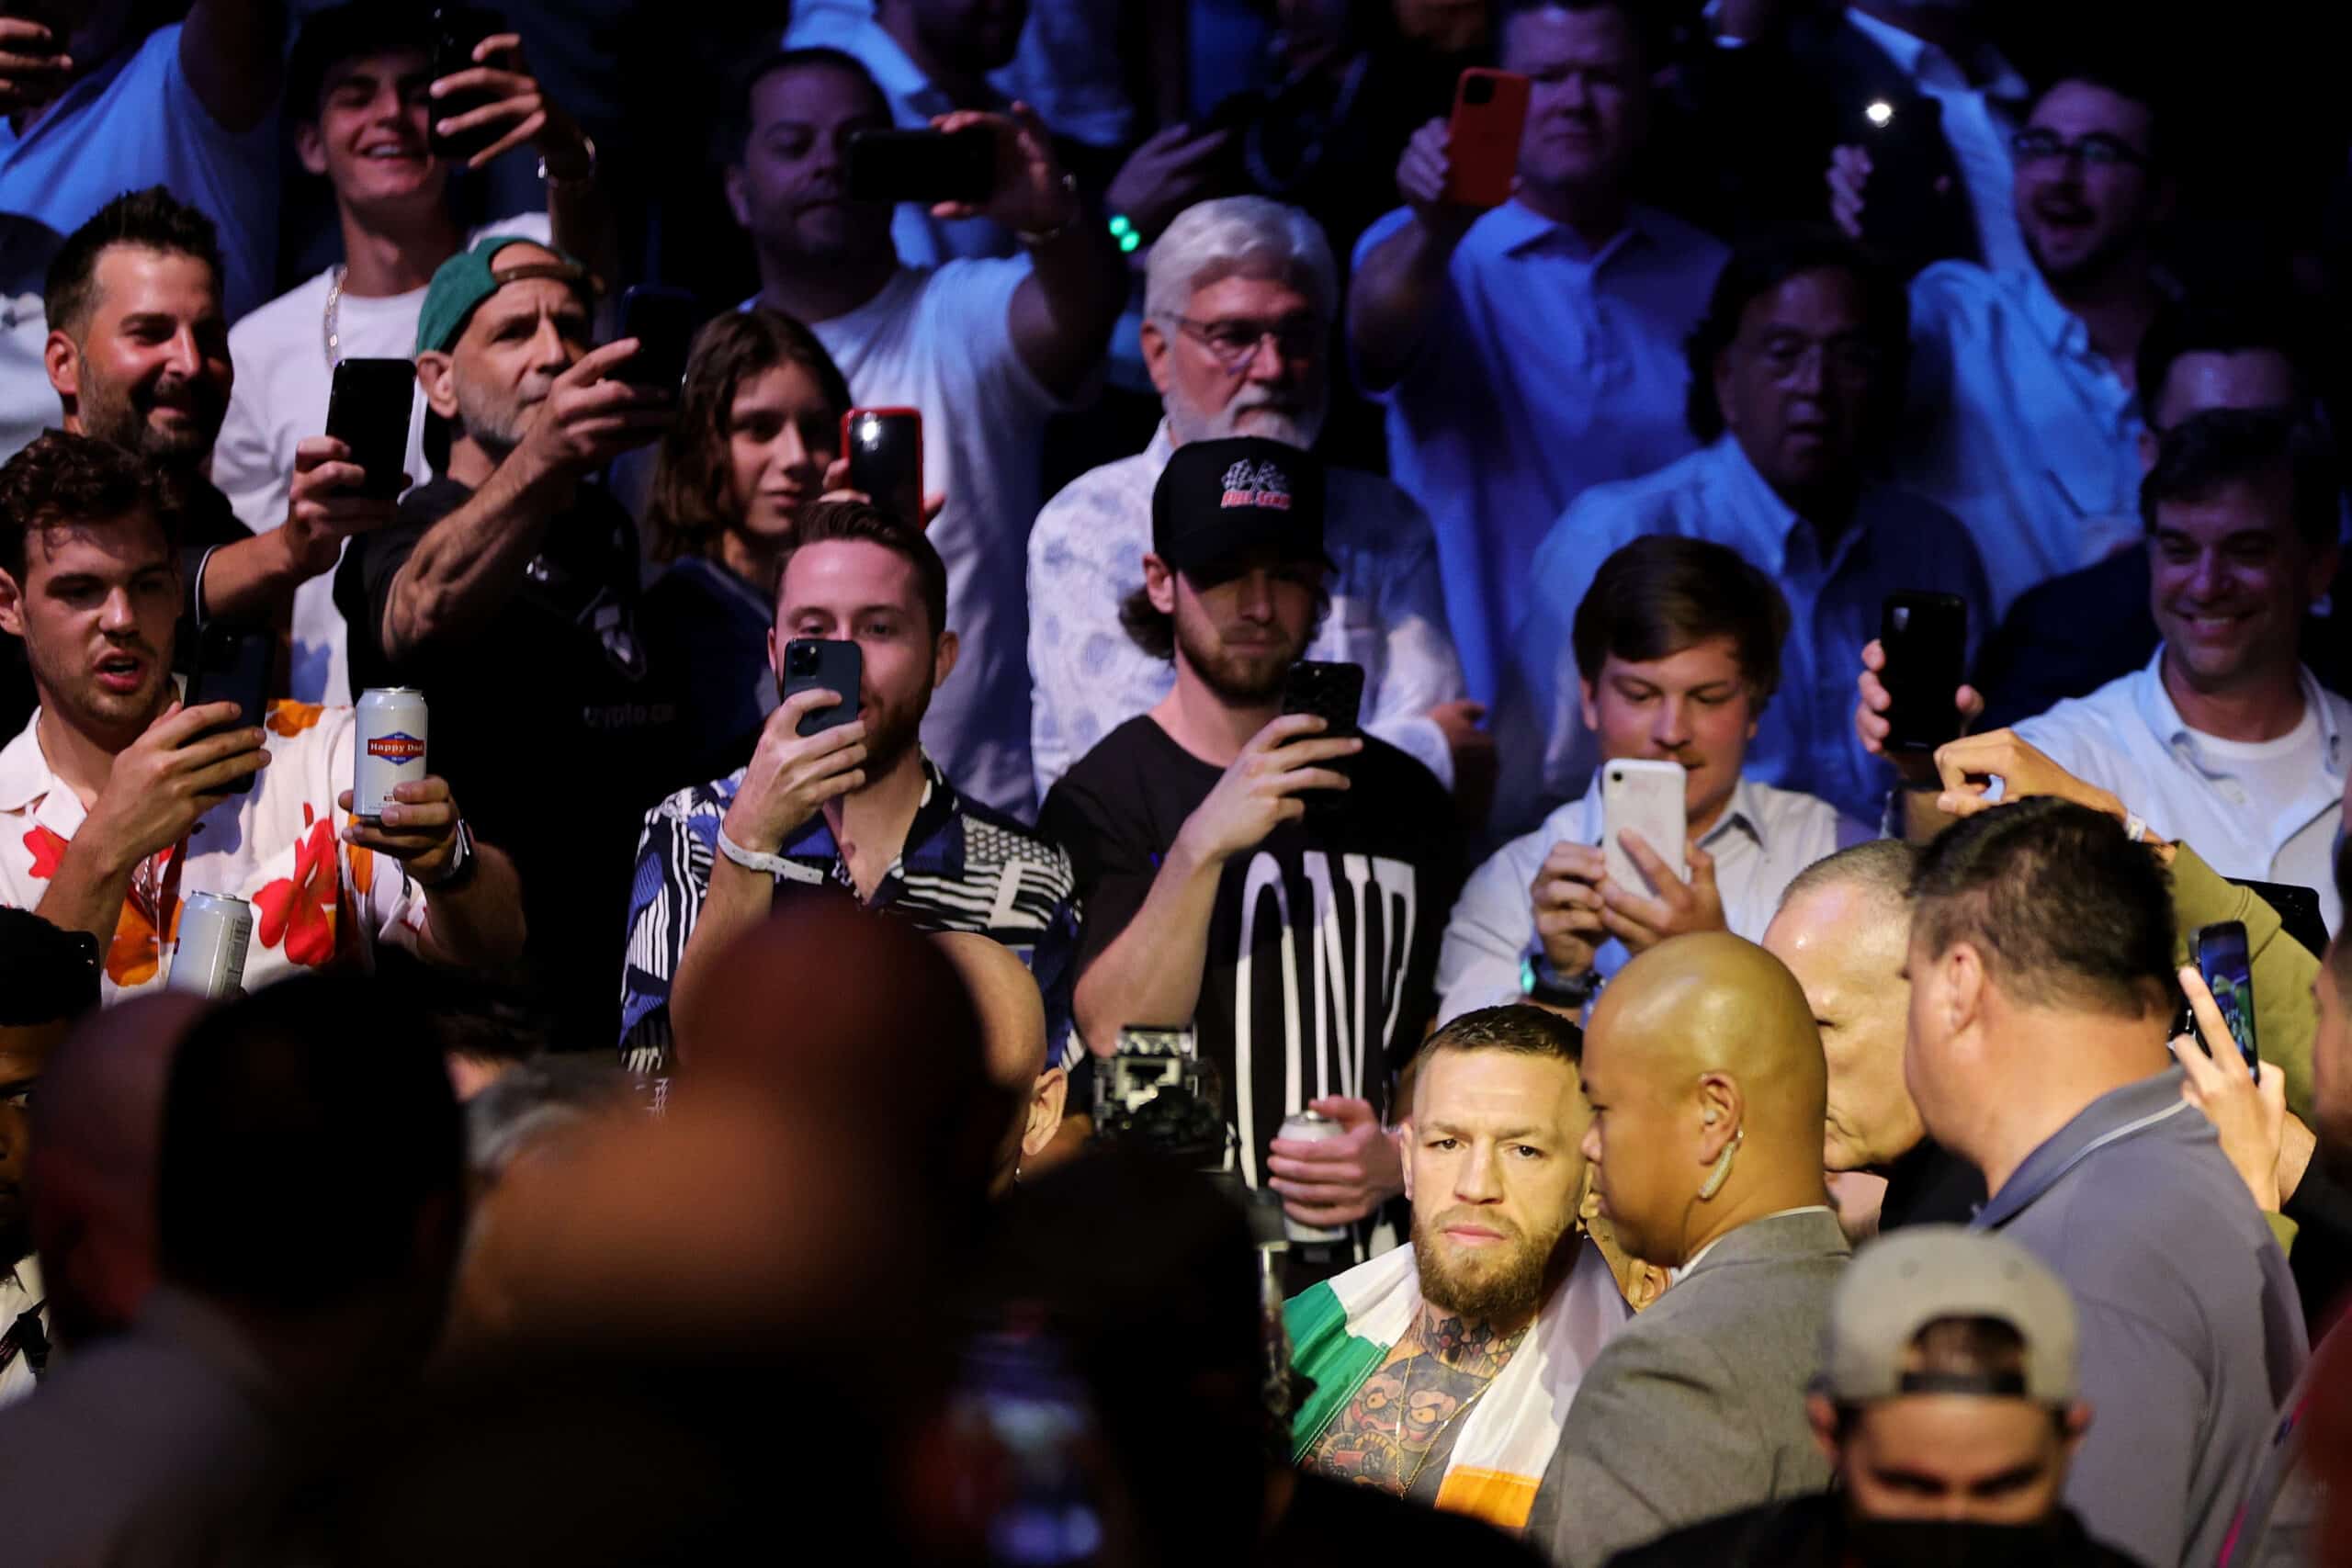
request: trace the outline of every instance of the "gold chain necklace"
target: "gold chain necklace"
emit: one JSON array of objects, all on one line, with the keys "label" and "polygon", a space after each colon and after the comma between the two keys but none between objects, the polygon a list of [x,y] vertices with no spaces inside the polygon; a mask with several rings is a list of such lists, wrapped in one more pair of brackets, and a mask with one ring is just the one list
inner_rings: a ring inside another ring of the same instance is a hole
[{"label": "gold chain necklace", "polygon": [[[1478,1401],[1500,1374],[1502,1367],[1498,1364],[1493,1375],[1431,1431],[1430,1440],[1406,1481],[1400,1495],[1408,1499],[1444,1433]],[[1405,1426],[1409,1416],[1409,1393],[1412,1373],[1409,1370],[1399,1393],[1398,1413],[1393,1434],[1401,1449],[1404,1445]],[[1443,1365],[1436,1351],[1423,1341],[1422,1348],[1431,1360]]]}]

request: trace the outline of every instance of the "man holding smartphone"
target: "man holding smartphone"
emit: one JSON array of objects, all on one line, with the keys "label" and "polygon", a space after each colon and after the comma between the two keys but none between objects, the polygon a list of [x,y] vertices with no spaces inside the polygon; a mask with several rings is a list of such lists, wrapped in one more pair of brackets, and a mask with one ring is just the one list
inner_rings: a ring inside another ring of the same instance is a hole
[{"label": "man holding smartphone", "polygon": [[[1288,671],[1310,643],[1329,590],[1320,468],[1268,441],[1191,441],[1172,453],[1153,493],[1152,550],[1142,558],[1146,600],[1127,623],[1129,637],[1175,667],[1174,687],[1154,708],[1113,730],[1053,787],[1040,829],[1069,850],[1088,918],[1075,996],[1078,1030],[1095,1055],[1111,1055],[1123,1028],[1193,1026],[1201,1056],[1218,1069],[1224,1117],[1237,1127],[1243,1179],[1279,1191],[1293,1220],[1321,1226],[1363,1226],[1403,1185],[1397,1150],[1385,1125],[1393,1077],[1417,1048],[1430,1017],[1439,912],[1451,905],[1460,849],[1451,803],[1427,770],[1377,739],[1331,734],[1321,717],[1281,712]],[[1319,1142],[1276,1139],[1285,1116],[1310,1108],[1340,1123],[1340,1134]]]},{"label": "man holding smartphone", "polygon": [[[1687,844],[1622,843],[1650,886],[1624,887],[1608,874],[1603,835],[1611,829],[1600,773],[1583,797],[1555,811],[1534,831],[1508,842],[1470,875],[1446,925],[1438,972],[1441,1019],[1520,998],[1579,1010],[1630,957],[1675,934],[1724,929],[1753,941],[1761,935],[1784,886],[1809,863],[1872,832],[1824,800],[1758,782],[1746,772],[1749,745],[1779,682],[1788,607],[1774,581],[1726,546],[1665,534],[1634,541],[1607,558],[1577,607],[1572,641],[1585,724],[1603,761],[1660,760],[1683,769],[1681,804]],[[1676,875],[1669,856],[1687,857],[1689,881]]]},{"label": "man holding smartphone", "polygon": [[[1045,998],[1050,1065],[1066,1066],[1078,1055],[1068,1026],[1079,917],[1069,855],[1015,821],[962,795],[918,741],[933,694],[957,665],[960,639],[947,625],[946,568],[927,538],[863,502],[820,501],[806,510],[782,556],[768,661],[780,689],[787,682],[787,650],[797,638],[853,645],[858,689],[795,691],[769,716],[749,763],[724,778],[677,792],[646,814],[639,846],[622,982],[620,1050],[634,1069],[666,1072],[680,1039],[690,1055],[695,1010],[729,983],[715,961],[742,931],[765,920],[779,887],[813,885],[853,892],[861,905],[927,930],[978,932],[1026,961]],[[818,728],[808,725],[847,703],[858,716]]]},{"label": "man holding smartphone", "polygon": [[[451,210],[451,186],[458,165],[431,152],[429,125],[438,113],[427,10],[355,0],[306,17],[288,64],[288,102],[296,153],[308,175],[324,178],[333,195],[344,260],[235,321],[228,347],[239,371],[213,459],[212,476],[247,527],[265,533],[285,520],[290,487],[314,467],[337,364],[349,358],[411,358],[427,286],[435,269],[469,242]],[[481,39],[476,67],[449,78],[444,94],[484,93],[493,100],[463,116],[469,128],[491,141],[462,166],[477,170],[516,145],[537,150],[546,180],[546,207],[480,231],[517,234],[588,258],[608,277],[616,254],[609,211],[596,182],[594,146],[530,73],[513,33]],[[325,578],[307,581],[295,594],[291,694],[303,701],[350,701],[345,626]],[[418,399],[402,433],[412,482],[430,477],[423,448],[424,407]]]},{"label": "man holding smartphone", "polygon": [[494,971],[514,960],[523,941],[515,872],[503,852],[471,837],[447,782],[435,776],[401,785],[379,826],[361,825],[348,814],[355,756],[353,711],[278,703],[262,728],[243,728],[233,702],[184,707],[169,667],[179,592],[171,532],[177,516],[165,481],[108,443],[51,432],[0,468],[0,629],[25,641],[40,700],[40,715],[0,754],[0,899],[105,943],[104,990],[108,1001],[162,984],[185,896],[207,891],[249,901],[255,916],[243,971],[247,990],[302,968],[370,956],[380,942],[406,947],[433,961]]}]

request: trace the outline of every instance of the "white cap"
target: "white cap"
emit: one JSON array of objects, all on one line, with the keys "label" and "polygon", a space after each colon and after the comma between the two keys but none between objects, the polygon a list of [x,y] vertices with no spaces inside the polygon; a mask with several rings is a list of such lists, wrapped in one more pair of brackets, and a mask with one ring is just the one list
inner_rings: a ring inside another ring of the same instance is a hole
[{"label": "white cap", "polygon": [[[2065,1283],[2022,1246],[2004,1236],[1955,1225],[1922,1225],[1892,1232],[1864,1247],[1845,1271],[1834,1294],[1825,1342],[1823,1391],[1837,1404],[1864,1404],[1917,1392],[1976,1392],[2066,1406],[2077,1399],[2077,1316]],[[2009,1325],[2024,1342],[2022,1380],[1969,1381],[1905,1373],[1905,1363],[1919,1333],[1931,1323],[1946,1318],[1989,1318]]]}]

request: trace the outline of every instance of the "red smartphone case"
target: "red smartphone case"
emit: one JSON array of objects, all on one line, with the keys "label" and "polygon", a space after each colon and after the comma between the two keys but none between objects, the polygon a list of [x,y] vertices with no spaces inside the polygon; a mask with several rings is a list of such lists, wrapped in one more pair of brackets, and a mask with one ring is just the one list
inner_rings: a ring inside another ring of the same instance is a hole
[{"label": "red smartphone case", "polygon": [[[1473,69],[1462,73],[1449,125],[1447,202],[1479,209],[1498,207],[1510,197],[1532,90],[1527,76],[1496,70]],[[1490,85],[1486,102],[1472,102],[1474,82]]]}]

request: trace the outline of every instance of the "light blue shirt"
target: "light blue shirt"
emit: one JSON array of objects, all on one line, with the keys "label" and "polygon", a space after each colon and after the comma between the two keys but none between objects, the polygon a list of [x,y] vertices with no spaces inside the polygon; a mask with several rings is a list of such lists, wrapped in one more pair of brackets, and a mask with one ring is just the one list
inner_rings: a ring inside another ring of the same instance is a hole
[{"label": "light blue shirt", "polygon": [[1862,820],[1877,820],[1891,780],[1883,762],[1865,752],[1852,728],[1861,647],[1879,633],[1883,599],[1891,592],[1913,589],[1957,593],[1967,602],[1972,644],[1990,624],[1990,596],[1976,549],[1960,522],[1932,502],[1898,489],[1875,485],[1862,491],[1852,521],[1825,557],[1816,529],[1781,500],[1729,435],[1645,478],[1593,488],[1559,518],[1534,557],[1535,609],[1520,636],[1527,668],[1545,672],[1535,711],[1545,716],[1544,784],[1545,798],[1566,799],[1583,789],[1599,757],[1597,740],[1581,721],[1578,680],[1570,634],[1577,610],[1603,562],[1617,549],[1644,536],[1658,534],[1711,541],[1732,548],[1778,583],[1790,604],[1792,628],[1781,650],[1780,686],[1762,714],[1745,761],[1747,776],[1822,797]]},{"label": "light blue shirt", "polygon": [[[1528,568],[1548,525],[1589,485],[1650,472],[1696,446],[1683,421],[1687,372],[1682,348],[1727,254],[1722,243],[1671,216],[1636,208],[1618,235],[1594,250],[1574,232],[1513,200],[1479,218],[1452,255],[1450,289],[1425,330],[1419,354],[1397,385],[1384,394],[1392,477],[1427,509],[1435,529],[1448,614],[1471,696],[1495,703],[1510,660],[1509,632],[1528,612]],[[1410,220],[1403,209],[1375,222],[1356,245],[1356,265]]]},{"label": "light blue shirt", "polygon": [[181,25],[159,28],[74,85],[20,136],[7,119],[0,117],[0,211],[28,216],[68,235],[121,193],[158,185],[206,213],[217,224],[225,264],[224,305],[231,321],[263,302],[273,291],[280,179],[277,121],[274,113],[251,130],[232,133],[217,125],[189,84],[180,62]]},{"label": "light blue shirt", "polygon": [[2085,323],[2063,306],[2031,267],[1996,276],[1969,263],[1941,262],[1924,269],[1911,283],[1913,361],[1909,427],[1895,465],[1897,480],[1955,513],[1974,536],[2000,612],[2041,581],[2097,562],[2143,536],[2138,513],[2140,419],[2135,399],[2106,359],[2092,349]]},{"label": "light blue shirt", "polygon": [[[1477,868],[1465,882],[1443,932],[1437,970],[1441,1025],[1465,1011],[1517,1000],[1521,995],[1521,962],[1535,942],[1532,883],[1555,844],[1599,845],[1605,824],[1598,786],[1551,814],[1537,829],[1507,842]],[[1759,940],[1789,883],[1804,868],[1839,849],[1875,837],[1871,830],[1819,798],[1756,783],[1744,773],[1724,814],[1699,843],[1715,863],[1715,877],[1728,931],[1750,941]],[[1623,944],[1611,937],[1596,950],[1594,971],[1606,980],[1630,960]]]},{"label": "light blue shirt", "polygon": [[2332,872],[2347,763],[2344,732],[2352,727],[2352,702],[2322,688],[2307,669],[2300,672],[2304,702],[2319,716],[2321,764],[2278,815],[2251,809],[2261,791],[2248,788],[2237,767],[2187,725],[2164,685],[2161,647],[2146,667],[2016,726],[2017,734],[2069,773],[2113,794],[2164,839],[2188,843],[2222,876],[2305,886],[2317,891],[2324,921],[2332,934],[2340,927],[2343,908]]},{"label": "light blue shirt", "polygon": [[1978,86],[1968,71],[1939,47],[1897,26],[1849,6],[1845,21],[1889,58],[1940,110],[1940,128],[1969,202],[1981,261],[1995,273],[2032,265],[2014,208],[2014,171],[2007,140],[2018,127],[2018,115],[2031,90],[2022,75],[1989,44],[1982,47],[1973,63]]}]

